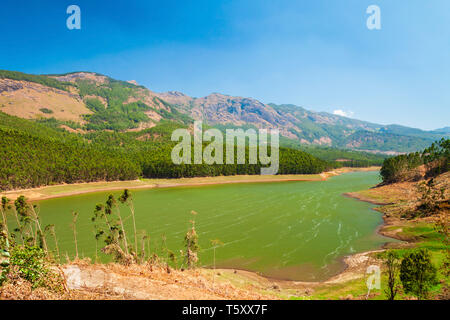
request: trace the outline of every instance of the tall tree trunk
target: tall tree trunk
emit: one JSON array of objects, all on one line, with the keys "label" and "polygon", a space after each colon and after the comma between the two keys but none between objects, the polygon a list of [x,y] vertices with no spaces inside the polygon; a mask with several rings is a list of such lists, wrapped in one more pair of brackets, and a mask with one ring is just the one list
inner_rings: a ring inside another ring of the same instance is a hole
[{"label": "tall tree trunk", "polygon": [[56,234],[55,232],[52,232],[54,239],[57,252],[58,262],[60,262],[60,253],[57,239]]},{"label": "tall tree trunk", "polygon": [[35,221],[38,229],[42,238],[43,248],[44,246],[44,250],[48,255],[48,249],[44,232],[43,232],[40,224],[39,217],[34,209],[34,208],[31,204],[31,210],[34,216]]},{"label": "tall tree trunk", "polygon": [[14,208],[13,210],[16,220],[17,224],[20,234],[22,245],[24,245],[23,231],[22,228],[20,221],[18,217],[17,212]]},{"label": "tall tree trunk", "polygon": [[[126,234],[124,227],[124,225],[120,214],[120,210],[118,208],[117,210],[118,216],[122,231],[124,244],[125,250],[126,253],[129,254],[128,246]],[[136,253],[137,255],[137,250]]]},{"label": "tall tree trunk", "polygon": [[137,233],[135,217],[134,206],[131,200],[130,202],[130,208],[132,215],[134,231],[134,235],[135,249],[136,255],[137,253],[137,248],[138,244],[137,243]]}]

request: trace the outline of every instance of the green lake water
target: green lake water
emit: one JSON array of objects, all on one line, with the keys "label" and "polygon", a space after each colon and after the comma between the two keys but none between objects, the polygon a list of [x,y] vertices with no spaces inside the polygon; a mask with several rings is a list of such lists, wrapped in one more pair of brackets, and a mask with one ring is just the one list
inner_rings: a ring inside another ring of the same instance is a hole
[{"label": "green lake water", "polygon": [[[166,238],[167,247],[178,255],[183,246],[183,239],[193,217],[190,213],[193,209],[198,213],[195,217],[201,250],[200,255],[200,266],[212,266],[213,256],[210,240],[218,239],[225,244],[216,249],[216,266],[256,271],[266,276],[282,279],[316,281],[331,277],[344,269],[343,256],[377,248],[391,240],[380,235],[376,231],[383,221],[380,213],[373,210],[374,205],[343,196],[343,193],[366,189],[379,183],[378,172],[355,172],[333,177],[326,181],[236,184],[140,190],[132,190],[136,212],[137,228],[146,230],[151,237],[150,249],[161,255],[162,235]],[[43,225],[55,224],[61,253],[74,257],[73,233],[70,227],[73,210],[78,212],[78,243],[80,255],[95,257],[95,242],[91,218],[96,203],[105,202],[107,195],[111,193],[118,196],[121,192],[101,192],[40,201],[39,205]],[[131,217],[126,222],[129,241],[132,241]],[[129,216],[128,207],[120,205],[123,218]],[[50,245],[54,242],[49,238]]]}]

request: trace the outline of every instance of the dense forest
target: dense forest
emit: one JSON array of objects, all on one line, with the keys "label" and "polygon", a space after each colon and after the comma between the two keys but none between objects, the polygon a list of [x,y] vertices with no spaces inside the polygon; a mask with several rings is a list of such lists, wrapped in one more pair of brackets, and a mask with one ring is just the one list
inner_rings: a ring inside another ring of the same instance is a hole
[{"label": "dense forest", "polygon": [[296,125],[302,130],[289,130],[291,134],[297,136],[297,139],[292,139],[289,143],[299,145],[302,140],[310,141],[314,139],[320,140],[323,136],[332,139],[326,143],[334,148],[341,149],[358,149],[358,151],[371,150],[374,152],[381,151],[388,151],[413,152],[424,148],[445,135],[437,132],[426,131],[397,125],[388,125],[386,126],[320,112],[316,113],[299,106],[288,104],[279,105],[273,104],[268,104],[282,114],[287,114],[296,118]]},{"label": "dense forest", "polygon": [[69,86],[73,86],[73,84],[66,82],[62,82],[52,78],[43,75],[39,75],[27,74],[21,72],[4,70],[0,70],[0,79],[4,78],[9,79],[21,81],[25,81],[37,83],[45,86],[67,91]]},{"label": "dense forest", "polygon": [[[171,151],[175,143],[170,141],[170,132],[183,125],[172,122],[164,121],[156,127],[137,132],[125,132],[93,131],[83,136],[60,129],[55,121],[34,121],[17,118],[0,112],[0,189],[5,190],[63,183],[89,182],[103,180],[107,181],[136,179],[140,177],[169,178],[246,174],[260,174],[261,164],[207,165],[174,165],[171,159]],[[285,148],[280,148],[280,165],[279,174],[288,173],[319,173],[332,167],[332,163],[318,159],[302,151]]]},{"label": "dense forest", "polygon": [[[290,139],[280,135],[280,145],[287,148],[301,150],[318,158],[329,162],[333,162],[333,167],[337,168],[342,167],[358,167],[381,166],[383,161],[389,156],[378,153],[373,153],[343,149],[339,149],[334,147],[302,144],[299,140]],[[228,129],[240,128],[244,130],[251,129],[259,129],[250,125],[235,126],[229,125],[216,125],[213,127],[217,128],[223,132]]]},{"label": "dense forest", "polygon": [[380,173],[384,183],[391,183],[415,179],[421,174],[419,170],[414,170],[424,165],[425,176],[434,176],[446,172],[450,169],[450,139],[442,139],[439,141],[435,142],[428,148],[420,152],[411,153],[390,158],[384,160]]},{"label": "dense forest", "polygon": [[360,167],[377,166],[381,166],[384,160],[388,157],[382,154],[376,154],[365,152],[356,151],[350,150],[344,150],[330,147],[314,146],[302,146],[300,149],[314,156],[327,161],[333,161],[336,167],[344,166],[347,167]]}]

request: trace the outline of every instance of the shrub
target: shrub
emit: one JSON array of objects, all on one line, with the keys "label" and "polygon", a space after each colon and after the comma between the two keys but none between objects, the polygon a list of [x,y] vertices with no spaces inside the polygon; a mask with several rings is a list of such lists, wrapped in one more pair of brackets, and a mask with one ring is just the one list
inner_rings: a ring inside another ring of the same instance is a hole
[{"label": "shrub", "polygon": [[42,113],[49,114],[53,114],[53,111],[47,108],[42,108],[40,109],[39,109]]},{"label": "shrub", "polygon": [[416,296],[419,300],[427,297],[430,290],[433,285],[437,284],[437,280],[436,276],[437,272],[431,261],[431,257],[429,251],[426,249],[419,249],[406,255],[402,260],[400,268],[400,277],[405,293],[410,293]]},{"label": "shrub", "polygon": [[385,159],[381,168],[380,173],[384,183],[393,183],[401,181],[414,180],[419,180],[423,174],[418,170],[413,170],[425,163],[426,170],[426,177],[432,177],[447,172],[450,168],[450,139],[444,139],[444,138],[439,141],[432,143],[432,145],[421,153],[418,152],[407,154]]},{"label": "shrub", "polygon": [[45,252],[41,248],[34,246],[16,246],[12,249],[9,266],[3,269],[2,277],[6,279],[14,273],[14,275],[30,282],[33,288],[39,287],[45,285],[46,278],[49,273],[49,270],[45,262]]},{"label": "shrub", "polygon": [[[195,229],[195,220],[191,220],[192,227],[186,234],[184,239],[186,251],[186,255],[185,257],[186,263],[188,268],[191,268],[196,267],[195,266],[198,261],[198,250],[199,252],[198,236]],[[194,210],[190,213],[195,216],[197,214]]]},{"label": "shrub", "polygon": [[386,267],[388,276],[388,282],[387,284],[388,288],[385,292],[389,300],[394,300],[398,290],[397,282],[400,264],[399,263],[399,258],[397,253],[392,250],[388,250],[384,258],[384,263]]}]

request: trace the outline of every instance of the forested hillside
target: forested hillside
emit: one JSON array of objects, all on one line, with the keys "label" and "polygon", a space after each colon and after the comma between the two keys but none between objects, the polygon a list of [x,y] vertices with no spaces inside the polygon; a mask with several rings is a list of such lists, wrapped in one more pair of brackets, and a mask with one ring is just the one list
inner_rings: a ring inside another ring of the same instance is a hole
[{"label": "forested hillside", "polygon": [[394,125],[381,125],[329,113],[311,111],[299,106],[288,104],[277,105],[272,103],[266,104],[253,98],[234,96],[217,93],[213,93],[205,97],[197,98],[190,97],[182,93],[174,91],[156,94],[161,98],[173,104],[178,108],[196,120],[201,120],[212,126],[253,126],[259,128],[277,128],[282,136],[303,145],[331,147],[335,148],[384,153],[388,155],[394,155],[399,153],[416,151],[424,148],[435,140],[448,135],[446,132],[440,133]]},{"label": "forested hillside", "polygon": [[[84,135],[68,132],[56,126],[54,121],[33,121],[10,116],[0,112],[0,190],[35,187],[60,183],[89,182],[103,180],[129,180],[141,177],[168,178],[246,174],[260,174],[261,164],[209,165],[174,165],[171,159],[171,151],[175,143],[170,141],[171,132],[183,125],[172,122],[163,122],[155,127],[136,132],[93,131]],[[280,148],[280,173],[319,173],[332,167],[333,164],[316,158],[302,151],[284,148]]]},{"label": "forested hillside", "polygon": [[[0,189],[5,190],[63,183],[138,179],[139,177],[170,178],[246,174],[261,174],[261,164],[204,165],[173,165],[170,154],[175,143],[170,140],[171,133],[179,127],[190,128],[194,120],[189,111],[164,100],[166,96],[157,94],[135,83],[116,80],[100,74],[89,72],[78,72],[56,75],[32,75],[19,72],[0,71]],[[366,153],[311,147],[305,148],[298,140],[281,137],[279,174],[318,173],[334,167],[347,166],[367,166],[381,163],[383,157]],[[214,125],[223,131],[227,128],[259,128],[251,124],[238,126],[231,123]],[[188,96],[180,95],[179,100]],[[174,97],[173,93],[166,98]]]},{"label": "forested hillside", "polygon": [[290,139],[286,139],[282,137],[280,142],[283,146],[304,151],[316,157],[326,161],[334,162],[335,166],[358,167],[381,166],[383,162],[388,156],[383,154],[358,151],[347,149],[340,149],[332,147],[312,145],[305,145],[295,140]]},{"label": "forested hillside", "polygon": [[[386,126],[344,117],[323,112],[316,112],[291,104],[266,104],[252,98],[230,96],[218,93],[214,93],[202,98],[194,98],[179,92],[156,93],[132,81],[115,80],[107,76],[91,72],[77,72],[55,75],[34,75],[11,71],[0,71],[0,111],[28,119],[55,119],[68,130],[76,130],[80,132],[105,130],[120,131],[138,131],[156,126],[162,119],[185,124],[198,120],[215,127],[241,127],[250,126],[255,128],[278,129],[287,145],[311,146],[313,151],[315,146],[380,153],[391,155],[420,150],[442,137],[449,137],[448,130],[427,131],[395,125]],[[353,165],[359,165],[363,162],[353,162]]]},{"label": "forested hillside", "polygon": [[450,139],[441,139],[441,140],[433,143],[427,148],[422,151],[394,157],[385,160],[380,171],[384,183],[393,183],[402,181],[415,180],[425,177],[432,177],[449,171],[450,167]]},{"label": "forested hillside", "polygon": [[261,164],[247,165],[174,165],[170,157],[174,142],[170,141],[170,135],[177,127],[191,128],[194,120],[204,120],[204,127],[214,127],[224,131],[228,128],[254,129],[265,128],[278,128],[281,133],[280,165],[278,173],[318,173],[331,168],[346,166],[367,166],[384,164],[383,173],[386,181],[398,176],[404,163],[409,167],[429,162],[426,153],[401,156],[386,161],[386,155],[350,150],[355,149],[382,150],[415,150],[430,139],[446,133],[430,132],[399,126],[380,126],[366,122],[322,113],[316,113],[291,105],[266,105],[254,99],[228,96],[216,93],[204,98],[193,98],[178,92],[159,94],[135,83],[117,80],[93,72],[78,72],[56,75],[34,75],[10,71],[0,71],[0,152],[1,156],[0,185],[1,190],[32,187],[60,183],[68,183],[103,180],[124,180],[145,177],[170,178],[246,174],[260,174]]}]

